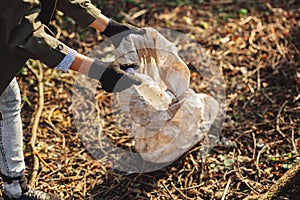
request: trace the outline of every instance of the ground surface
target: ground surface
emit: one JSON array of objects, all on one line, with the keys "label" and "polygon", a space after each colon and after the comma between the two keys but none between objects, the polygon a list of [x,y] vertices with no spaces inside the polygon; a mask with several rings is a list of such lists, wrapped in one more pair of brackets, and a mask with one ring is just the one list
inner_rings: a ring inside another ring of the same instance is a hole
[{"label": "ground surface", "polygon": [[[162,3],[136,0],[136,1],[96,1],[103,13],[118,20],[126,21],[137,26],[166,27],[185,33],[202,45],[206,52],[223,72],[226,85],[226,117],[219,143],[210,152],[204,160],[199,157],[197,145],[188,153],[169,166],[157,171],[144,174],[133,174],[129,175],[113,170],[110,165],[92,159],[82,144],[74,124],[71,105],[75,74],[59,72],[43,67],[44,106],[37,130],[36,150],[32,153],[29,142],[38,106],[38,82],[31,69],[24,68],[18,78],[22,93],[22,116],[24,120],[27,171],[29,178],[33,168],[33,153],[38,156],[40,163],[35,183],[36,187],[45,191],[51,191],[66,199],[239,199],[263,193],[299,159],[300,145],[300,59],[299,55],[300,45],[300,7],[296,0],[284,1],[250,1],[234,0],[175,1]],[[90,29],[82,29],[76,26],[72,20],[58,12],[51,24],[51,29],[62,40],[82,53],[88,54],[103,39],[100,34]],[[112,96],[99,90],[98,101],[101,108],[100,115],[108,127],[105,131],[111,138],[125,144],[132,139],[114,128],[108,106]],[[279,199],[296,199],[300,185],[282,195]],[[193,72],[191,81],[193,89],[199,92],[199,75]],[[38,70],[34,61],[27,64]]]}]

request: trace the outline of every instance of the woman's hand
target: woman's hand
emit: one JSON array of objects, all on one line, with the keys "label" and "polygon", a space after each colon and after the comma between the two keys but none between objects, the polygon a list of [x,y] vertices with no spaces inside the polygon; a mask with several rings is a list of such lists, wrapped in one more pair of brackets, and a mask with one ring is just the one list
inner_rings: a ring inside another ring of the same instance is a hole
[{"label": "woman's hand", "polygon": [[137,85],[141,84],[141,80],[137,77],[131,74],[125,73],[127,72],[123,71],[129,68],[134,68],[138,67],[134,64],[126,65],[121,65],[115,61],[111,63],[106,63],[98,60],[94,60],[89,70],[88,77],[94,78],[100,81],[101,85],[102,83],[102,88],[107,92],[119,92],[130,87],[134,84]]},{"label": "woman's hand", "polygon": [[110,19],[106,28],[103,32],[104,35],[108,37],[111,37],[112,42],[116,48],[119,46],[123,38],[130,34],[135,34],[142,35],[146,33],[146,31],[142,29],[126,24],[122,24]]}]

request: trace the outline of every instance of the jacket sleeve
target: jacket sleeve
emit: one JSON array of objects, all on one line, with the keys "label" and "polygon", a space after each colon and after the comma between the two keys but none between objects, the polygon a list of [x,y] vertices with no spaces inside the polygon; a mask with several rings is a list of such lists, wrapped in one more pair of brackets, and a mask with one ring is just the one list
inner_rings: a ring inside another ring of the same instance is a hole
[{"label": "jacket sleeve", "polygon": [[73,19],[82,27],[86,27],[88,26],[100,15],[101,11],[92,4],[90,0],[58,0],[57,3],[57,8]]},{"label": "jacket sleeve", "polygon": [[[50,30],[43,24],[38,20],[38,16],[41,10],[40,6],[40,2],[37,0],[12,0],[8,1],[1,1],[2,8],[8,13],[1,13],[1,23],[4,23],[5,27],[6,35],[6,41],[8,48],[22,56],[26,58],[31,58],[39,60],[45,64],[50,67],[54,67],[60,63],[68,52],[68,48],[66,45],[54,38]],[[15,17],[16,9],[17,9],[18,17]]]}]

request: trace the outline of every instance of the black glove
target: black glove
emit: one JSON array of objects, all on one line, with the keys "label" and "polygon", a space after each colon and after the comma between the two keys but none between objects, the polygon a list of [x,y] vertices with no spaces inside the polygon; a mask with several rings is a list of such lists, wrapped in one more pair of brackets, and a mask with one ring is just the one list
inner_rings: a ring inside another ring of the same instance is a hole
[{"label": "black glove", "polygon": [[118,47],[120,44],[123,38],[130,34],[137,34],[142,35],[146,33],[146,31],[130,25],[127,25],[119,23],[111,19],[110,20],[106,28],[103,32],[104,35],[110,37],[111,37],[115,35],[118,35],[112,38],[111,38],[113,43],[115,47]]},{"label": "black glove", "polygon": [[134,84],[137,85],[141,84],[142,81],[137,77],[133,75],[129,74],[127,74],[124,70],[128,69],[129,68],[134,68],[138,67],[138,66],[134,64],[126,65],[121,65],[114,61],[115,62],[109,63],[102,62],[99,60],[95,60],[92,64],[88,74],[89,77],[99,80],[102,85],[102,88],[107,92],[119,92],[130,87]]}]

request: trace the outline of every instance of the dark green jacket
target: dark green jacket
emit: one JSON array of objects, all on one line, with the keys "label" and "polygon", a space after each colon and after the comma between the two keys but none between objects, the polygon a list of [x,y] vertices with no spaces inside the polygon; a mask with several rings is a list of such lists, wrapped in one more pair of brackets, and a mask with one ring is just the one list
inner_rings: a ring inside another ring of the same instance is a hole
[{"label": "dark green jacket", "polygon": [[30,58],[39,60],[50,67],[54,67],[61,62],[67,52],[68,48],[65,44],[55,39],[49,30],[47,26],[56,7],[67,15],[74,19],[81,27],[86,27],[92,23],[101,12],[94,6],[93,6],[89,0],[0,0],[0,95],[10,82],[17,74],[24,64]]}]

